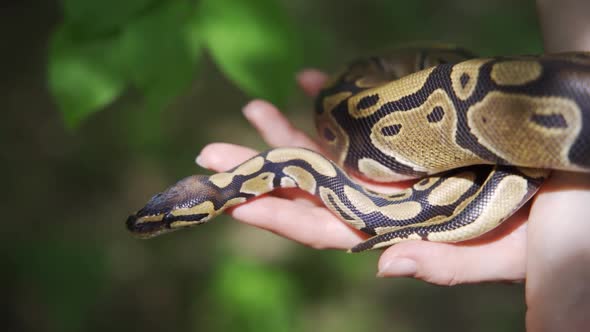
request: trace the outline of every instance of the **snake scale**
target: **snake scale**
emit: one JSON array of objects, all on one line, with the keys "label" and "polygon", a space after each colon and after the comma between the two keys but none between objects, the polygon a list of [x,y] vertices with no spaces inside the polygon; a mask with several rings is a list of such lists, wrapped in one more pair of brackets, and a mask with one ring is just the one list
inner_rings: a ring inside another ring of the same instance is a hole
[{"label": "snake scale", "polygon": [[[392,245],[401,241],[414,239],[444,242],[458,242],[478,237],[499,225],[532,197],[552,170],[590,172],[590,52],[575,52],[534,56],[510,56],[479,58],[460,48],[445,46],[401,49],[386,56],[364,58],[353,63],[323,89],[316,101],[315,116],[320,141],[330,158],[303,148],[275,148],[260,154],[229,171],[208,176],[198,175],[189,176],[151,198],[147,205],[127,219],[127,229],[141,237],[148,237],[206,222],[230,207],[279,188],[299,188],[319,197],[325,206],[346,223],[371,236],[350,250],[356,252]],[[342,169],[357,177],[382,182],[421,178],[411,188],[394,194],[383,194],[366,189]]]}]

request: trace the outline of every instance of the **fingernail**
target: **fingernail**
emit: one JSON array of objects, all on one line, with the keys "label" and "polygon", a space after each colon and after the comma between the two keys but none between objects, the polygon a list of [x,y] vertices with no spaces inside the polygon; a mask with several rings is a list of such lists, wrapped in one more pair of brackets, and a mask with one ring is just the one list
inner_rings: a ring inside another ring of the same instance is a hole
[{"label": "fingernail", "polygon": [[378,269],[377,277],[407,277],[414,276],[417,272],[417,265],[415,261],[408,258],[398,257],[391,260]]},{"label": "fingernail", "polygon": [[195,159],[195,163],[199,166],[203,168],[206,168],[203,163],[203,161],[201,155],[198,155]]}]

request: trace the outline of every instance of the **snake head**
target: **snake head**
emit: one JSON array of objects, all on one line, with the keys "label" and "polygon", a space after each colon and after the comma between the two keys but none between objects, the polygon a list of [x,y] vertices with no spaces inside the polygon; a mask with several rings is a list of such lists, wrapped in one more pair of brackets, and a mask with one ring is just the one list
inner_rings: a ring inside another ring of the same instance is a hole
[{"label": "snake head", "polygon": [[143,238],[149,238],[181,228],[203,223],[207,221],[217,214],[215,210],[213,201],[217,194],[215,189],[208,180],[208,176],[198,175],[193,175],[181,180],[164,191],[153,196],[145,206],[136,213],[128,217],[126,224],[128,230],[137,236]]}]

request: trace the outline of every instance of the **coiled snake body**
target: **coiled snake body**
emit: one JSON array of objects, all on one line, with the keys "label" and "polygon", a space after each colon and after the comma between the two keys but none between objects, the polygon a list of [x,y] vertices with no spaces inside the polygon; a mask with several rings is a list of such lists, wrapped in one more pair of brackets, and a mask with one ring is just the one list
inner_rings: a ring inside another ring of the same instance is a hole
[{"label": "coiled snake body", "polygon": [[[355,252],[387,246],[409,239],[449,242],[456,242],[478,237],[500,224],[532,197],[552,169],[582,172],[590,172],[590,53],[576,52],[549,55],[484,58],[478,59],[462,49],[439,46],[430,48],[401,50],[389,56],[363,59],[354,63],[323,90],[316,102],[316,122],[321,142],[332,159],[302,148],[276,148],[260,154],[230,171],[209,176],[189,176],[154,197],[144,207],[126,220],[128,229],[139,236],[149,237],[173,230],[203,223],[230,207],[281,187],[297,187],[319,197],[328,209],[350,225],[370,235],[369,239],[351,249]],[[363,178],[383,182],[423,178],[412,187],[396,194],[382,194],[366,189],[348,176],[338,165]]]}]

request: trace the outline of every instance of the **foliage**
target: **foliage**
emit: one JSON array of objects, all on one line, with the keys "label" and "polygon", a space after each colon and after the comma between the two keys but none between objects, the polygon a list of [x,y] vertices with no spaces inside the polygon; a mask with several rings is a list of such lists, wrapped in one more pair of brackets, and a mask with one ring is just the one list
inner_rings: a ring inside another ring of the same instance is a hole
[{"label": "foliage", "polygon": [[62,0],[64,22],[53,32],[49,57],[49,86],[68,126],[73,129],[87,116],[109,105],[131,87],[141,91],[148,109],[159,110],[165,107],[187,88],[194,78],[202,52],[206,50],[226,75],[242,89],[252,96],[265,98],[279,104],[283,104],[293,86],[292,76],[301,62],[299,41],[287,15],[276,0],[202,0],[197,3],[189,0],[164,1],[152,0],[114,1]]},{"label": "foliage", "polygon": [[[285,273],[265,266],[261,264],[255,264],[244,260],[235,259],[222,262],[221,267],[215,276],[211,291],[214,298],[215,313],[221,317],[217,320],[220,325],[214,330],[225,331],[242,331],[246,332],[267,331],[286,332],[295,330],[291,327],[294,322],[292,313],[297,306],[297,292],[292,279]],[[240,283],[235,282],[237,276]]]},{"label": "foliage", "polygon": [[[487,284],[442,288],[411,280],[381,280],[374,277],[379,252],[351,256],[342,252],[312,250],[221,217],[204,226],[146,241],[134,239],[124,230],[125,217],[154,193],[186,175],[201,172],[192,162],[199,148],[212,141],[224,141],[262,148],[262,142],[236,111],[250,98],[242,92],[280,102],[289,96],[281,110],[311,132],[310,100],[291,92],[294,71],[302,64],[333,72],[358,55],[375,53],[407,42],[432,40],[460,44],[482,55],[536,53],[542,49],[533,2],[527,0],[441,1],[361,0],[170,0],[59,0],[51,1],[14,1],[4,7],[0,30],[5,32],[4,73],[0,79],[5,97],[0,99],[5,118],[0,124],[5,162],[1,165],[4,182],[3,239],[0,243],[0,257],[4,268],[0,280],[6,289],[0,318],[6,331],[341,331],[523,331],[525,306],[522,285]],[[91,114],[107,108],[74,134],[64,131],[63,120],[73,129]]]}]

